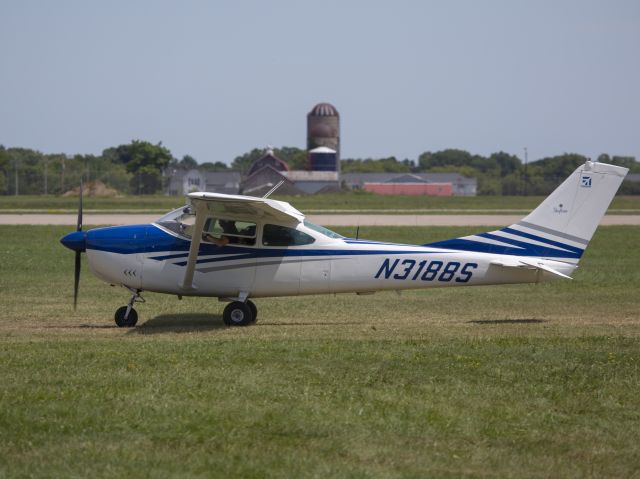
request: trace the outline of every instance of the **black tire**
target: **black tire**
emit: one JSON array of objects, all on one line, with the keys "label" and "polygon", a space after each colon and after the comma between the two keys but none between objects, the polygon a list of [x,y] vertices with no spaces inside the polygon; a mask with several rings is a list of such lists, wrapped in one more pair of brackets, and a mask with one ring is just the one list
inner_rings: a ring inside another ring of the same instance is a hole
[{"label": "black tire", "polygon": [[228,326],[247,326],[253,322],[253,316],[251,308],[245,303],[239,301],[235,301],[228,304],[225,308],[223,314],[223,321]]},{"label": "black tire", "polygon": [[118,327],[133,327],[136,325],[138,318],[137,312],[132,308],[129,313],[128,318],[125,319],[125,315],[127,310],[127,306],[119,307],[115,313],[115,321]]},{"label": "black tire", "polygon": [[249,307],[251,310],[252,315],[253,319],[253,323],[257,321],[257,313],[258,315],[257,307],[254,302],[250,301],[252,300],[247,300],[246,303]]}]

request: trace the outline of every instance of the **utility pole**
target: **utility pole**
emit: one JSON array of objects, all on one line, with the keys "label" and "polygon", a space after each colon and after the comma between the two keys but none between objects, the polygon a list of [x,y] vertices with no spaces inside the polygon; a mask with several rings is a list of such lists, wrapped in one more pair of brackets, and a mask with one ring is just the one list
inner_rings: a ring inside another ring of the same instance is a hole
[{"label": "utility pole", "polygon": [[44,194],[47,195],[48,193],[48,161],[46,158],[44,161]]}]

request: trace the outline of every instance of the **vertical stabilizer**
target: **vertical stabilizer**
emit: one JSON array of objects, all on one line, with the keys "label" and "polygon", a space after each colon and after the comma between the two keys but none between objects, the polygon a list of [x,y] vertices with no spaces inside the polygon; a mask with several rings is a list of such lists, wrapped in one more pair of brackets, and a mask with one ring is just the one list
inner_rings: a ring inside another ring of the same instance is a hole
[{"label": "vertical stabilizer", "polygon": [[607,164],[588,161],[579,167],[550,195],[531,213],[516,225],[523,225],[543,232],[547,231],[557,234],[560,238],[567,237],[580,239],[585,246],[592,237],[629,169]]},{"label": "vertical stabilizer", "polygon": [[579,260],[627,173],[629,169],[607,164],[588,161],[580,166],[532,212],[522,220],[508,227],[495,231],[430,244],[429,246],[460,250],[535,257],[575,263]]}]

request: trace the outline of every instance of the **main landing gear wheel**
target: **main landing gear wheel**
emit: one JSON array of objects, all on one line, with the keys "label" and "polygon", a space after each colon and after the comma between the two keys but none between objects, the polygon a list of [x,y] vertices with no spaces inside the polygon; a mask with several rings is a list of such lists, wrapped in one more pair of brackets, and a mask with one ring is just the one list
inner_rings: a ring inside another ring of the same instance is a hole
[{"label": "main landing gear wheel", "polygon": [[[128,306],[122,306],[116,311],[115,316],[115,321],[118,327],[132,327],[136,325],[138,318],[137,312],[132,308]],[[129,310],[129,314],[127,316],[127,310]]]},{"label": "main landing gear wheel", "polygon": [[253,322],[253,318],[252,308],[246,303],[238,301],[235,301],[228,304],[225,308],[223,314],[223,321],[228,326],[246,326]]},{"label": "main landing gear wheel", "polygon": [[255,303],[250,300],[247,300],[246,303],[249,307],[251,310],[253,319],[253,323],[257,321],[257,316],[258,312]]}]

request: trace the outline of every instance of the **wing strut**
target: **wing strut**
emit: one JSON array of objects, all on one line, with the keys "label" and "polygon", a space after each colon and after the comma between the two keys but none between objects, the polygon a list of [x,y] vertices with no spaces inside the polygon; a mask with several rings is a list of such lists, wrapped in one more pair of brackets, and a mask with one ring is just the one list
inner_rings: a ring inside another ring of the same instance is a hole
[{"label": "wing strut", "polygon": [[197,201],[195,205],[196,211],[196,219],[192,235],[188,258],[186,268],[185,275],[182,282],[179,286],[183,289],[188,290],[194,290],[193,282],[193,278],[203,231],[207,216],[207,205],[203,202]]}]

